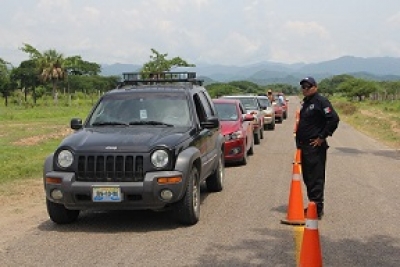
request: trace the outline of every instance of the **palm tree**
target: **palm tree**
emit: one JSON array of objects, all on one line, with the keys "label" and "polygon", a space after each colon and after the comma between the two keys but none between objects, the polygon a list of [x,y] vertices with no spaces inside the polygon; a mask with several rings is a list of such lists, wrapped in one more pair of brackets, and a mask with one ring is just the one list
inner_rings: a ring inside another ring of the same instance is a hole
[{"label": "palm tree", "polygon": [[59,80],[63,80],[65,76],[65,72],[63,64],[64,60],[63,55],[57,52],[56,50],[51,49],[44,52],[42,56],[39,60],[39,64],[40,78],[43,82],[52,81],[52,95],[55,102],[57,101],[57,84]]},{"label": "palm tree", "polygon": [[24,44],[24,46],[20,49],[25,52],[29,54],[30,58],[35,61],[37,68],[39,77],[41,81],[45,82],[52,81],[52,96],[55,102],[57,101],[57,84],[59,80],[63,80],[65,76],[64,63],[64,59],[63,54],[59,53],[53,49],[47,50],[42,53],[40,53],[37,49],[32,46],[28,44]]}]

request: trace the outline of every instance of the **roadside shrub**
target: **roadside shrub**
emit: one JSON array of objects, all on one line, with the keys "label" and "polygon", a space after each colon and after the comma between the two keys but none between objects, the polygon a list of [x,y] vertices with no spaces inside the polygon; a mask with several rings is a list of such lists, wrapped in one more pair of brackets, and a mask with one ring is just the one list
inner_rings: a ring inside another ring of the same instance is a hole
[{"label": "roadside shrub", "polygon": [[339,102],[334,105],[336,109],[337,109],[342,113],[346,115],[352,115],[356,113],[357,111],[357,106],[352,103],[348,102]]},{"label": "roadside shrub", "polygon": [[46,95],[47,91],[46,87],[45,87],[41,85],[39,85],[35,90],[37,100],[38,99],[42,98],[41,97]]}]

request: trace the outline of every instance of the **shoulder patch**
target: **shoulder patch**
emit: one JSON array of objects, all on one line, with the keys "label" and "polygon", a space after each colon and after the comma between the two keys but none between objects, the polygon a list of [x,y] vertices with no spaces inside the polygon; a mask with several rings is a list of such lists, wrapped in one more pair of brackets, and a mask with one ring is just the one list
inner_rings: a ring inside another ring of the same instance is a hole
[{"label": "shoulder patch", "polygon": [[329,107],[328,107],[324,108],[325,115],[326,114],[327,114],[331,112],[331,108]]}]

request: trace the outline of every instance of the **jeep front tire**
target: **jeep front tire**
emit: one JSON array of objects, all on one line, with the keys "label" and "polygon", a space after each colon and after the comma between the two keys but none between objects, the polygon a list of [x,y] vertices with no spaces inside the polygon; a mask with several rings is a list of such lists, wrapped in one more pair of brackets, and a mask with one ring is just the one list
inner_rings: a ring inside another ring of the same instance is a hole
[{"label": "jeep front tire", "polygon": [[54,222],[58,224],[69,224],[73,222],[78,218],[80,211],[78,210],[70,210],[65,208],[64,205],[52,202],[47,199],[46,198],[46,203],[47,209],[50,219]]},{"label": "jeep front tire", "polygon": [[218,192],[222,191],[223,187],[224,171],[224,153],[225,152],[221,151],[220,156],[217,167],[214,173],[207,178],[206,182],[207,190],[211,192]]},{"label": "jeep front tire", "polygon": [[199,221],[200,213],[200,193],[199,174],[197,168],[193,167],[188,178],[188,182],[187,183],[185,196],[178,202],[176,208],[177,218],[180,223],[187,225],[195,225]]}]

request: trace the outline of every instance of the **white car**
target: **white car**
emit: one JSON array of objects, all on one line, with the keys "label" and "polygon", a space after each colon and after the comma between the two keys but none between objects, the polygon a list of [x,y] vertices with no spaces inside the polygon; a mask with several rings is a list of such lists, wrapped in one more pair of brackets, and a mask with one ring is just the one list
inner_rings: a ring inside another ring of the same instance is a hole
[{"label": "white car", "polygon": [[263,114],[264,122],[264,130],[270,129],[268,130],[274,130],[275,128],[275,112],[273,106],[273,105],[270,101],[267,96],[257,96],[257,99],[262,109],[261,113]]}]

